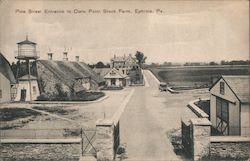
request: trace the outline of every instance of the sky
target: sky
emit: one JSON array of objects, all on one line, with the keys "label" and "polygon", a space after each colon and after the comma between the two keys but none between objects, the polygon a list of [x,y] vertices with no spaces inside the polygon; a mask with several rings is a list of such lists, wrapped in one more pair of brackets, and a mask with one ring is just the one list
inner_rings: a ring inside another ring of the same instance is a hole
[{"label": "sky", "polygon": [[[187,0],[182,1],[144,0],[135,1],[133,0],[126,1],[120,0],[96,0],[94,1],[84,0],[0,0],[0,52],[11,62],[15,61],[15,53],[17,49],[16,43],[25,40],[26,36],[32,41],[37,43],[37,50],[39,51],[40,59],[47,59],[47,54],[49,51],[54,53],[53,60],[62,60],[62,52],[67,50],[69,54],[69,60],[74,61],[75,56],[79,55],[81,60],[87,63],[95,63],[99,61],[108,62],[113,55],[121,56],[131,54],[135,54],[137,50],[143,52],[147,57],[146,63],[155,62],[155,63],[170,62],[205,62],[227,60],[249,60],[249,1],[240,0],[226,1],[219,0],[209,1]],[[64,11],[64,13],[45,13],[44,10],[49,10]],[[135,10],[151,10],[153,13],[136,13]],[[104,13],[103,9],[110,10],[115,10],[116,13]],[[131,11],[129,13],[120,13],[119,9]],[[29,10],[41,11],[41,13],[28,13]],[[100,10],[100,13],[93,13],[88,11],[91,10]],[[73,13],[77,10],[86,11],[86,13]]]}]

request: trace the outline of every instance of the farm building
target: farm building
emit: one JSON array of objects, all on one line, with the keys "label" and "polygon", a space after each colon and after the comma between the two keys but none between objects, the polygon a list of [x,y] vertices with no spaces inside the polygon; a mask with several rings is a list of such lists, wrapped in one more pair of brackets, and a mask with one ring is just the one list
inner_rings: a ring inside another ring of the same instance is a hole
[{"label": "farm building", "polygon": [[244,136],[246,135],[250,136],[250,96],[249,92],[250,76],[222,76],[218,81],[214,83],[210,89],[210,117],[213,127],[215,128],[220,132],[225,135],[240,135]]},{"label": "farm building", "polygon": [[105,84],[105,80],[96,73],[83,62],[60,61],[47,60],[38,60],[36,63],[37,73],[39,85],[40,89],[42,93],[51,94],[53,94],[57,92],[55,87],[58,83],[62,85],[64,91],[69,91],[72,89],[76,92],[82,91],[95,90],[99,88],[101,86]]},{"label": "farm building", "polygon": [[[38,85],[37,78],[31,75],[30,78],[31,90],[30,92],[29,81],[29,75],[25,75],[19,78],[18,79],[18,83],[16,87],[17,91],[16,94],[15,101],[32,101],[29,99],[36,100],[40,93]],[[32,99],[30,96],[31,93]]]},{"label": "farm building", "polygon": [[99,68],[94,69],[96,72],[97,73],[104,78],[106,82],[106,86],[109,87],[122,87],[129,86],[130,84],[130,79],[127,74],[123,74],[118,70],[115,68]]},{"label": "farm building", "polygon": [[120,73],[124,74],[128,74],[131,69],[136,69],[140,67],[138,65],[135,58],[134,59],[130,53],[129,56],[123,55],[125,56],[118,56],[114,55],[114,56],[111,60],[111,68],[116,68]]},{"label": "farm building", "polygon": [[10,67],[10,65],[7,59],[0,53],[0,103],[7,102],[8,102],[12,100],[12,96],[11,87],[12,86],[16,83],[16,81],[12,71]]}]

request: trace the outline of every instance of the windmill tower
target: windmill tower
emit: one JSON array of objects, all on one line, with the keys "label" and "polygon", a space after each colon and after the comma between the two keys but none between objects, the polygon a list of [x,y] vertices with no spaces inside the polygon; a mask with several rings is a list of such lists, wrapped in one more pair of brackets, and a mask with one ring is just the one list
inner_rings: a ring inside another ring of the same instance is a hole
[{"label": "windmill tower", "polygon": [[[38,53],[36,49],[36,43],[32,42],[28,40],[28,36],[26,36],[26,40],[22,41],[18,43],[17,42],[18,47],[17,56],[15,57],[18,61],[18,62],[17,64],[21,64],[19,63],[20,61],[24,61],[26,62],[26,66],[28,71],[28,74],[22,77],[22,79],[20,79],[18,73],[20,66],[17,66],[17,78],[18,82],[22,80],[23,82],[24,80],[28,81],[28,85],[29,89],[27,89],[28,92],[29,90],[29,100],[32,101],[32,95],[31,82],[36,79],[34,76],[31,76],[30,66],[30,62],[32,61],[36,61],[39,57]],[[22,100],[22,96],[24,93],[24,92],[21,91],[21,99],[19,100]],[[26,98],[26,91],[25,92],[25,98]],[[23,100],[24,102],[25,100],[25,99]]]}]

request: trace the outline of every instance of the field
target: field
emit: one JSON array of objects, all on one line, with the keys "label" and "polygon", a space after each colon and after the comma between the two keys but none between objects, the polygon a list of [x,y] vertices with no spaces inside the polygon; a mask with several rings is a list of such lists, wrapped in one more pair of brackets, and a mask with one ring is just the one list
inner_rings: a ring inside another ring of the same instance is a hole
[{"label": "field", "polygon": [[217,65],[219,66],[203,66],[189,67],[185,66],[175,67],[159,67],[149,68],[152,72],[161,82],[165,82],[169,85],[176,89],[181,88],[206,88],[211,86],[213,81],[217,79],[222,75],[249,75],[250,73],[250,66],[221,66]]}]

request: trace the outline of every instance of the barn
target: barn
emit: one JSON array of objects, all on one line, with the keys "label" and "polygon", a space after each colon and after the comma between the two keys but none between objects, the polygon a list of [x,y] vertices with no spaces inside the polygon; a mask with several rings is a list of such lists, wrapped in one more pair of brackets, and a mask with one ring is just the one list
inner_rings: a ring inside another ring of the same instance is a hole
[{"label": "barn", "polygon": [[15,78],[12,71],[9,63],[7,59],[0,53],[0,103],[8,102],[11,101],[12,97],[11,86],[13,86],[16,82]]},{"label": "barn", "polygon": [[210,116],[213,127],[218,130],[221,134],[226,135],[233,135],[250,136],[250,96],[249,92],[250,76],[243,76],[237,75],[239,76],[222,76],[214,83],[210,89]]}]

